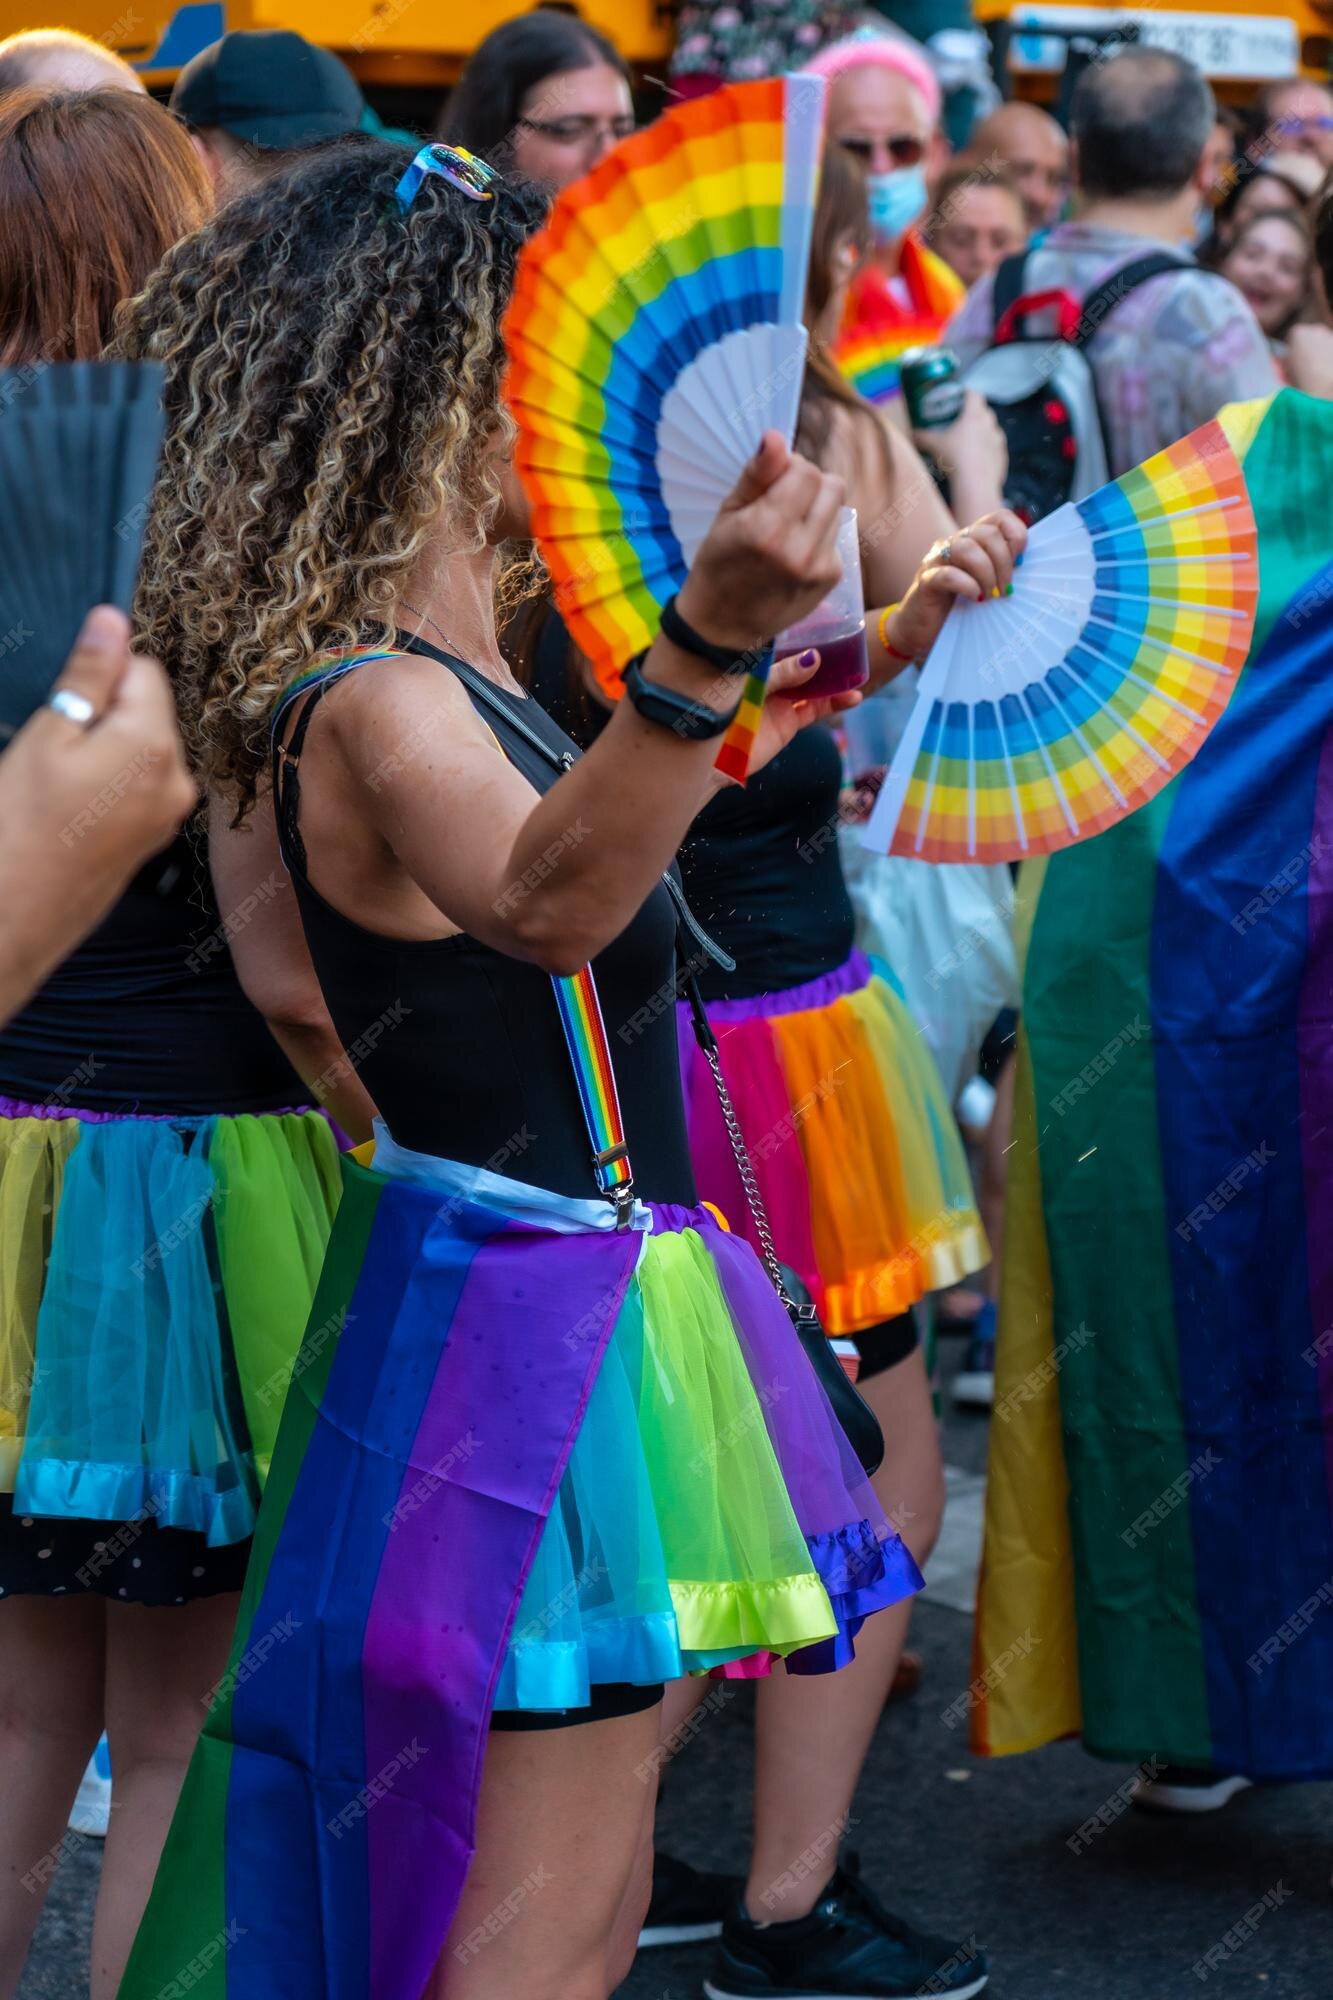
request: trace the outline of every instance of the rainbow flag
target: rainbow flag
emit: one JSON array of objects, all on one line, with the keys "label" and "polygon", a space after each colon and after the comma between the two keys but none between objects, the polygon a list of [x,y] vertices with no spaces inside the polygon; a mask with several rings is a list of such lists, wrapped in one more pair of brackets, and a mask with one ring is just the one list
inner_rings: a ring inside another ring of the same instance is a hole
[{"label": "rainbow flag", "polygon": [[[228,1667],[216,1690],[120,1992],[123,2000],[153,2000],[187,1990],[201,2000],[415,2000],[426,1984],[458,1902],[474,1842],[478,1783],[490,1706],[515,1607],[642,1245],[634,1230],[515,1240],[507,1218],[403,1184],[346,1161],[341,1209],[284,1413]],[[505,1323],[508,1393],[498,1391],[493,1328]],[[570,1296],[594,1301],[571,1340]],[[426,1602],[449,1614],[428,1632],[420,1610]]]},{"label": "rainbow flag", "polygon": [[[624,1227],[609,1202],[558,1196],[485,1170],[403,1151],[381,1131],[372,1168],[346,1157],[342,1203],[282,1419],[227,1670],[215,1688],[121,1990],[129,2000],[420,2000],[456,1915],[473,1851],[491,1709],[579,1709],[595,1683],[654,1683],[781,1658],[801,1674],[838,1670],[866,1618],[918,1590],[921,1574],[874,1497],[758,1258],[707,1209],[635,1202]],[[460,1965],[488,1942],[484,1926],[452,1943]]]},{"label": "rainbow flag", "polygon": [[1272,1780],[1333,1777],[1333,530],[1326,500],[1333,453],[1333,405],[1287,391],[1221,414],[1242,462],[1258,529],[1260,600],[1254,643],[1231,703],[1192,764],[1144,808],[1101,836],[1024,867],[1019,890],[1026,963],[984,1560],[976,1635],[975,1748],[1014,1753],[1074,1732],[1106,1758],[1197,1764]]},{"label": "rainbow flag", "polygon": [[900,248],[900,286],[892,289],[874,268],[863,270],[853,282],[843,329],[830,351],[835,362],[864,398],[876,404],[890,402],[900,394],[900,363],[904,354],[915,348],[939,344],[945,326],[965,297],[965,289],[950,268],[911,231]]}]

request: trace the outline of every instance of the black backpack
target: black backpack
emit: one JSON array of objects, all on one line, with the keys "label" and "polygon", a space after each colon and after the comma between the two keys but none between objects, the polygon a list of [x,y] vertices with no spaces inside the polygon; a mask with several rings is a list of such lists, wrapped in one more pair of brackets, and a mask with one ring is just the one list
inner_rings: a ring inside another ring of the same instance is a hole
[{"label": "black backpack", "polygon": [[[1004,498],[1028,523],[1043,518],[1068,500],[1082,498],[1106,482],[1109,475],[1104,421],[1086,348],[1093,337],[1129,293],[1155,276],[1196,267],[1163,250],[1134,260],[1107,278],[1081,302],[1061,289],[1030,293],[1025,290],[1026,252],[1005,259],[996,270],[993,294],[994,323],[991,346],[966,370],[965,381],[990,404],[1005,435],[1009,456]],[[1028,333],[1028,315],[1050,309],[1058,314],[1057,332],[1040,335]]]}]

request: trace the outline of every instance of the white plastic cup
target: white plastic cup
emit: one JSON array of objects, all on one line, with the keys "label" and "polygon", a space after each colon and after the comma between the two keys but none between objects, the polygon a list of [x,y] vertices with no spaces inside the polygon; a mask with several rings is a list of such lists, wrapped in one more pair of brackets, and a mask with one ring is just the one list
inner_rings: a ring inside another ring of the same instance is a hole
[{"label": "white plastic cup", "polygon": [[865,610],[856,511],[845,507],[838,518],[837,547],[843,570],[838,583],[805,619],[780,634],[775,641],[775,658],[788,657],[812,648],[820,651],[821,663],[811,678],[799,686],[784,691],[790,698],[804,699],[844,693],[865,686],[869,676],[865,623]]}]

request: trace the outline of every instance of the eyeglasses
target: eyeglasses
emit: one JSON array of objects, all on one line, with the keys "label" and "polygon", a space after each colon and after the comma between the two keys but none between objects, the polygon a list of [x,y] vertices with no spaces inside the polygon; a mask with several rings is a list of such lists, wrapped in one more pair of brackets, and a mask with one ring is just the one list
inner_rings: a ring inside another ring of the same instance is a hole
[{"label": "eyeglasses", "polygon": [[592,115],[573,115],[549,121],[521,117],[516,121],[519,125],[559,146],[573,148],[601,142],[604,136],[615,144],[631,136],[636,129],[636,121],[631,113],[605,120]]},{"label": "eyeglasses", "polygon": [[925,156],[926,142],[914,135],[903,134],[891,137],[882,141],[859,137],[845,137],[839,140],[842,149],[862,162],[870,162],[877,147],[883,145],[897,167],[907,167],[919,164]]},{"label": "eyeglasses", "polygon": [[434,176],[443,179],[473,201],[487,201],[494,197],[490,184],[497,178],[494,168],[465,149],[432,143],[421,147],[395,188],[395,199],[403,212],[407,212],[427,177]]},{"label": "eyeglasses", "polygon": [[1275,122],[1277,131],[1294,135],[1318,131],[1323,132],[1333,131],[1333,114],[1313,114],[1305,116],[1293,116],[1279,117]]}]

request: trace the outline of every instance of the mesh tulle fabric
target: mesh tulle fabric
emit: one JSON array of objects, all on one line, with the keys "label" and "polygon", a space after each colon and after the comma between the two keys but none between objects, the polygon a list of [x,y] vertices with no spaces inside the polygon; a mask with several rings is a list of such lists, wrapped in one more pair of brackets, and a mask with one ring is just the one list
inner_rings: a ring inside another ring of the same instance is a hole
[{"label": "mesh tulle fabric", "polygon": [[776,1655],[835,1633],[835,1620],[808,1551],[767,1430],[762,1384],[751,1380],[713,1261],[694,1229],[649,1235],[605,1357],[520,1605],[496,1696],[497,1708],[556,1708],[586,1705],[591,1684],[609,1681],[652,1683],[768,1648]]},{"label": "mesh tulle fabric", "polygon": [[962,1142],[933,1059],[887,966],[872,960],[876,977],[846,1001],[871,1043],[899,1133],[913,1132],[913,1139],[901,1147],[915,1250],[923,1262],[927,1289],[940,1289],[982,1267],[989,1257]]},{"label": "mesh tulle fabric", "polygon": [[775,1650],[803,1641],[813,1617],[830,1633],[833,1628],[765,1422],[765,1406],[781,1385],[750,1376],[713,1261],[696,1228],[651,1237],[638,1275],[646,1321],[655,1336],[646,1346],[640,1391],[640,1429],[650,1466],[657,1467],[656,1494],[682,1643],[693,1652],[754,1646],[756,1632],[767,1631]]},{"label": "mesh tulle fabric", "polygon": [[652,1682],[706,1669],[765,1674],[783,1657],[798,1671],[827,1671],[849,1660],[854,1635],[865,1616],[918,1590],[921,1574],[889,1525],[764,1273],[747,1245],[691,1211],[655,1207],[655,1222],[618,1321],[521,1602],[498,1687],[497,1708],[582,1706],[597,1681]]},{"label": "mesh tulle fabric", "polygon": [[23,1512],[124,1520],[149,1512],[162,1523],[203,1533],[212,1544],[239,1539],[253,1528],[259,1486],[224,1386],[213,1279],[201,1223],[213,1199],[213,1182],[206,1155],[207,1131],[129,1120],[84,1126],[68,1167],[37,1326],[38,1373],[15,1488],[16,1505]]},{"label": "mesh tulle fabric", "polygon": [[219,1266],[250,1443],[261,1483],[266,1478],[301,1330],[317,1284],[340,1187],[338,1147],[326,1119],[308,1114],[291,1113],[276,1115],[244,1115],[215,1121],[208,1158],[217,1187],[213,1215]]},{"label": "mesh tulle fabric", "polygon": [[34,1376],[36,1324],[53,1230],[68,1158],[78,1139],[78,1127],[68,1121],[0,1120],[0,1491],[12,1492],[26,1432]]},{"label": "mesh tulle fabric", "polygon": [[[903,1312],[923,1294],[980,1267],[988,1255],[961,1146],[934,1064],[886,967],[856,956],[840,974],[800,990],[712,1008],[722,1065],[782,1255],[810,1286],[830,1335],[854,1333]],[[699,1186],[753,1242],[754,1236],[719,1113],[712,1080],[683,1015],[680,1032],[693,1156]]]},{"label": "mesh tulle fabric", "polygon": [[643,1368],[643,1302],[632,1284],[608,1348],[573,1451],[526,1584],[496,1696],[499,1708],[566,1708],[586,1705],[592,1682],[632,1680],[646,1685],[684,1673],[659,1528],[645,1455],[638,1447],[638,1382]]},{"label": "mesh tulle fabric", "polygon": [[[297,1114],[236,1120],[0,1118],[0,1231],[19,1253],[0,1267],[6,1424],[12,1425],[9,1478],[20,1513],[122,1522],[146,1514],[160,1526],[192,1530],[217,1547],[242,1540],[253,1528],[261,1484],[245,1413],[248,1401],[269,1444],[306,1319],[337,1196],[336,1160],[322,1161],[333,1141],[322,1118]],[[25,1359],[32,1392],[22,1408]],[[225,1255],[219,1257],[219,1225],[228,1230]]]},{"label": "mesh tulle fabric", "polygon": [[[829,1597],[839,1629],[833,1637],[789,1654],[787,1670],[808,1673],[832,1671],[852,1659],[854,1639],[866,1617],[917,1592],[924,1582],[915,1560],[887,1519],[870,1480],[838,1422],[821,1382],[805,1361],[783,1310],[774,1311],[768,1278],[747,1246],[730,1234],[705,1224],[700,1232],[719,1272],[738,1340],[753,1380],[773,1386],[763,1400],[770,1436],[812,1560]],[[747,1660],[723,1668],[744,1678],[768,1669],[764,1663]]]},{"label": "mesh tulle fabric", "polygon": [[[792,1119],[790,1096],[770,1021],[755,1016],[732,1023],[715,1022],[721,1069],[746,1137],[764,1198],[775,1243],[781,1244],[783,1262],[796,1271],[824,1316],[827,1306],[811,1227],[815,1200]],[[714,1077],[695,1040],[689,1008],[682,1004],[677,1016],[690,1146],[696,1182],[706,1198],[758,1247],[737,1165],[721,1111]]]}]

